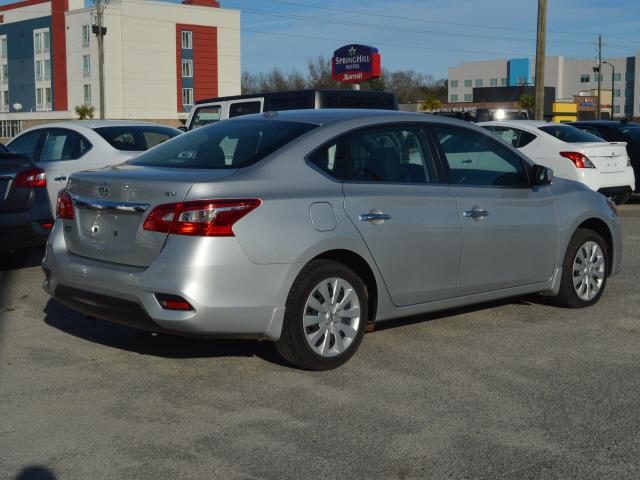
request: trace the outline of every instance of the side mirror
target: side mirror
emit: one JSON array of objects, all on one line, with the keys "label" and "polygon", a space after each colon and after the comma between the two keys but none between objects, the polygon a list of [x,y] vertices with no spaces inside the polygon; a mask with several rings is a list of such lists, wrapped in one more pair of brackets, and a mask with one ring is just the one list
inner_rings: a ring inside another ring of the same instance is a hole
[{"label": "side mirror", "polygon": [[553,179],[553,169],[540,165],[534,165],[532,172],[532,180],[533,186],[545,186],[551,184]]}]

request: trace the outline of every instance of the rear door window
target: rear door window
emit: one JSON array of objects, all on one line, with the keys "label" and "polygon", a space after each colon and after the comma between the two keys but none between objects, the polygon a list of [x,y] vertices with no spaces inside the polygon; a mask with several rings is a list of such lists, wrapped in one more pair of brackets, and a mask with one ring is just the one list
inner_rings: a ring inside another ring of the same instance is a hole
[{"label": "rear door window", "polygon": [[132,125],[128,126],[101,127],[94,130],[114,148],[121,151],[144,151],[180,134],[180,132],[171,128],[155,126],[142,126]]},{"label": "rear door window", "polygon": [[39,162],[55,162],[80,159],[92,146],[82,135],[74,131],[62,129],[57,129],[53,130],[45,130],[44,137],[39,157]]},{"label": "rear door window", "polygon": [[318,149],[308,157],[309,162],[327,175],[336,180],[341,180],[344,169],[344,163],[347,157],[348,137],[344,136],[339,139],[331,142],[323,146]]},{"label": "rear door window", "polygon": [[232,118],[249,114],[260,113],[261,109],[261,105],[260,101],[253,101],[251,102],[240,102],[232,103],[229,108],[229,118]]},{"label": "rear door window", "polygon": [[222,122],[189,132],[138,156],[128,163],[135,165],[143,165],[161,167],[203,169],[226,169],[241,168],[255,163],[269,155],[296,138],[316,127],[311,124],[262,119],[258,120],[243,119]]},{"label": "rear door window", "polygon": [[351,139],[350,152],[346,180],[357,181],[391,183],[437,183],[438,179],[433,159],[425,137],[420,127],[389,126],[354,133]]},{"label": "rear door window", "polygon": [[313,97],[310,93],[309,95],[287,96],[280,96],[269,98],[266,102],[265,111],[281,111],[301,109],[309,109],[314,108],[314,101]]},{"label": "rear door window", "polygon": [[547,126],[539,127],[540,130],[566,143],[581,143],[604,142],[602,138],[569,125],[556,124]]},{"label": "rear door window", "polygon": [[534,134],[517,128],[500,126],[489,126],[484,128],[491,131],[498,137],[515,148],[523,148],[537,138]]}]

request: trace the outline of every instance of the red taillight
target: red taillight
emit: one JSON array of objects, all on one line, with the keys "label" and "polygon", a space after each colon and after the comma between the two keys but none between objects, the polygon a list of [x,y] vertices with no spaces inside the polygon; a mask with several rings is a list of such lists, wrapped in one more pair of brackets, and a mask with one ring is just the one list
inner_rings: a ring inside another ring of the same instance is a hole
[{"label": "red taillight", "polygon": [[147,230],[179,235],[202,236],[234,236],[232,228],[236,222],[260,205],[261,201],[257,199],[222,199],[220,200],[206,200],[160,205],[153,209],[145,221],[143,228]]},{"label": "red taillight", "polygon": [[15,180],[14,184],[16,188],[39,188],[46,187],[46,176],[45,171],[39,168],[32,168],[18,174]]},{"label": "red taillight", "polygon": [[74,219],[74,212],[72,200],[70,194],[65,190],[61,190],[58,195],[57,200],[57,217],[61,219],[66,219],[70,220]]},{"label": "red taillight", "polygon": [[560,155],[571,160],[574,164],[576,168],[595,168],[595,166],[588,157],[581,153],[577,152],[560,152]]}]

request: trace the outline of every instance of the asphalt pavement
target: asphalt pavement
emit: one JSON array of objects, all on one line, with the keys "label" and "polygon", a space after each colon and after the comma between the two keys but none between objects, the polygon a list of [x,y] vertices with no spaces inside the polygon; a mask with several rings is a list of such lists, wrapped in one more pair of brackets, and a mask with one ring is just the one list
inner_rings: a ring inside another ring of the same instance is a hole
[{"label": "asphalt pavement", "polygon": [[41,289],[43,275],[37,263],[42,251],[34,252],[30,267],[0,272],[0,478],[25,480],[110,479],[425,479],[639,479],[640,471],[640,202],[621,207],[625,245],[623,272],[610,280],[599,304],[587,310],[560,310],[533,296],[395,321],[367,335],[356,357],[338,370],[317,373],[294,370],[282,364],[269,343],[243,341],[211,341],[150,334],[88,318],[53,302]]}]

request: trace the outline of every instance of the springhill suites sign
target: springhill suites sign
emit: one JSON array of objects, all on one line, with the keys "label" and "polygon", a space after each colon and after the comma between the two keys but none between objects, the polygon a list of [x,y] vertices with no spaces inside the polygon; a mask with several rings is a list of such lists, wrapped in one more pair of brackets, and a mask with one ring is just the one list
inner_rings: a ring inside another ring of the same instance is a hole
[{"label": "springhill suites sign", "polygon": [[350,44],[342,47],[336,50],[332,59],[332,78],[337,81],[349,83],[357,83],[369,80],[380,76],[380,55],[377,49],[370,46],[355,44]]}]

